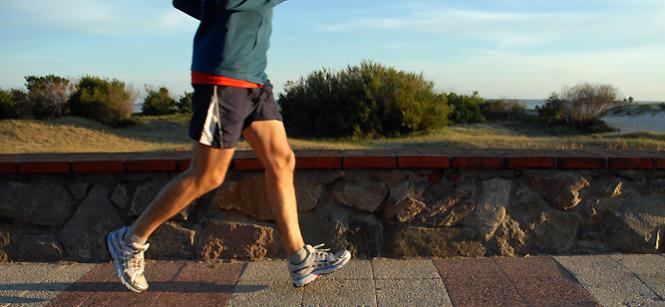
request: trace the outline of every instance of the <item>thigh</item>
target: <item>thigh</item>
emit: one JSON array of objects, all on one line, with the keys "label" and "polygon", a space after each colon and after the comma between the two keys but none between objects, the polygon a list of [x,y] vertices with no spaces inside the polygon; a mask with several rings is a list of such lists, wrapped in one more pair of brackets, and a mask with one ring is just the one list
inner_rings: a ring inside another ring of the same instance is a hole
[{"label": "thigh", "polygon": [[188,171],[197,178],[206,179],[222,180],[225,176],[227,172],[235,151],[235,148],[222,149],[202,144],[198,142],[193,142],[193,150],[192,159]]},{"label": "thigh", "polygon": [[269,165],[269,163],[272,159],[284,157],[292,154],[292,151],[288,142],[287,137],[283,123],[278,120],[261,120],[252,122],[250,126],[243,130],[243,135],[254,151],[261,162],[265,165]]}]

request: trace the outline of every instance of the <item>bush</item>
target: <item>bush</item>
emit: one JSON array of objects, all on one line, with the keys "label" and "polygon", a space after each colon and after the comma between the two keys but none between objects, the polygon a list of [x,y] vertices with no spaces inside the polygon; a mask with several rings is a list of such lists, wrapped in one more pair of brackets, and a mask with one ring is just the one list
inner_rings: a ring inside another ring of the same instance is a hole
[{"label": "bush", "polygon": [[45,76],[29,76],[25,77],[26,82],[28,107],[32,116],[37,119],[51,119],[69,114],[69,99],[74,87],[68,79],[53,75]]},{"label": "bush", "polygon": [[11,91],[9,90],[4,90],[0,89],[0,119],[13,119],[19,117],[19,113],[17,104]]},{"label": "bush", "polygon": [[148,94],[144,100],[142,107],[142,114],[147,115],[161,115],[174,114],[177,110],[176,101],[170,97],[168,89],[164,87],[160,87],[157,91],[151,89],[147,89]]},{"label": "bush", "polygon": [[619,90],[611,85],[603,85],[586,83],[582,83],[575,86],[564,88],[560,96],[563,102],[564,115],[567,122],[572,123],[582,128],[586,126],[591,125],[598,121],[609,109],[625,103],[619,98]]},{"label": "bush", "polygon": [[185,114],[191,114],[192,112],[192,104],[193,92],[185,92],[179,99],[176,105],[178,112],[178,113]]},{"label": "bush", "polygon": [[507,100],[502,99],[496,100],[487,101],[480,106],[482,113],[485,118],[492,120],[513,120],[521,118],[526,112],[526,106],[521,102],[517,100]]},{"label": "bush", "polygon": [[455,93],[449,93],[447,96],[448,104],[452,107],[452,111],[449,116],[449,119],[456,124],[471,123],[484,123],[486,120],[481,111],[480,106],[485,103],[484,99],[480,97],[477,91],[471,96],[463,95],[459,95]]},{"label": "bush", "polygon": [[415,131],[425,131],[446,125],[449,109],[445,96],[434,92],[432,82],[424,79],[423,75],[401,71],[368,61],[363,61],[359,66],[350,66],[343,70],[335,73],[325,68],[314,72],[296,82],[287,82],[285,90],[279,97],[279,103],[288,133],[304,136],[329,137],[357,136],[362,137],[394,136]]},{"label": "bush", "polygon": [[86,76],[81,79],[77,90],[72,96],[70,102],[71,114],[84,117],[95,120],[108,125],[119,125],[125,123],[130,119],[132,112],[132,108],[136,93],[132,90],[127,88],[123,82],[115,79],[111,80],[93,76]]},{"label": "bush", "polygon": [[536,110],[540,119],[545,122],[549,124],[560,124],[565,122],[564,106],[563,102],[559,97],[557,93],[552,93],[543,106],[537,106]]}]

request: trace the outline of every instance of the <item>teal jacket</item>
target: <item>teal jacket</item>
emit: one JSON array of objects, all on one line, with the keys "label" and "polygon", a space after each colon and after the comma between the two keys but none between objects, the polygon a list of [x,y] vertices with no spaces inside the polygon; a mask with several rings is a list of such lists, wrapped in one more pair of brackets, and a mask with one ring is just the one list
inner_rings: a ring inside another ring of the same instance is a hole
[{"label": "teal jacket", "polygon": [[192,66],[192,71],[229,77],[261,84],[265,83],[267,79],[265,71],[267,64],[267,54],[272,27],[273,7],[286,0],[173,0],[173,5],[177,8],[200,21],[194,40]]}]

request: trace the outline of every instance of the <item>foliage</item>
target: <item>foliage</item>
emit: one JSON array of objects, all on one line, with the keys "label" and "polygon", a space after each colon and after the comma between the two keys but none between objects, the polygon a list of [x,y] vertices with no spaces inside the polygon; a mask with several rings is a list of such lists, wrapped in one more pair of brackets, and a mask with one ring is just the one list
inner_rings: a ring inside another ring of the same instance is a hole
[{"label": "foliage", "polygon": [[120,81],[116,79],[110,80],[94,76],[85,76],[80,79],[78,88],[72,95],[70,102],[71,114],[92,119],[108,125],[118,126],[125,123],[130,119],[132,112],[132,108],[136,93],[132,90],[125,86],[124,82]]},{"label": "foliage", "polygon": [[521,101],[515,100],[508,100],[500,99],[498,100],[493,100],[487,101],[480,106],[482,113],[485,118],[492,120],[513,120],[518,119],[523,117],[526,111],[526,107]]},{"label": "foliage", "polygon": [[331,137],[358,136],[363,137],[394,136],[416,131],[426,131],[446,125],[449,111],[446,96],[435,92],[433,82],[425,80],[422,74],[406,72],[364,60],[358,66],[349,66],[344,70],[336,72],[326,69],[315,71],[295,82],[287,82],[285,90],[279,97],[279,102],[286,127],[289,133],[304,136]]},{"label": "foliage", "polygon": [[537,106],[536,110],[540,119],[545,122],[549,124],[560,124],[565,122],[564,105],[562,100],[561,100],[556,92],[552,92],[547,100],[545,104],[541,106]]},{"label": "foliage", "polygon": [[45,76],[25,76],[27,92],[26,103],[28,104],[29,114],[36,119],[51,119],[69,114],[69,99],[74,87],[68,79],[53,75]]},{"label": "foliage", "polygon": [[610,109],[616,106],[622,105],[624,102],[619,97],[619,90],[611,85],[581,83],[571,87],[565,87],[562,91],[560,96],[563,101],[564,114],[566,121],[581,127],[594,123]]},{"label": "foliage", "polygon": [[168,89],[165,87],[161,87],[156,91],[151,89],[147,89],[148,94],[144,100],[142,107],[142,114],[147,115],[163,115],[174,114],[177,110],[177,105],[175,100],[170,97]]},{"label": "foliage", "polygon": [[459,95],[455,93],[451,93],[447,94],[447,99],[449,104],[452,108],[452,111],[449,115],[449,119],[453,122],[458,124],[469,123],[482,123],[486,121],[486,119],[481,111],[480,106],[484,104],[485,100],[479,96],[479,94],[476,90],[471,96],[465,95]]},{"label": "foliage", "polygon": [[178,113],[185,114],[191,114],[192,112],[192,106],[193,92],[185,92],[179,99],[176,104],[177,109]]},{"label": "foliage", "polygon": [[609,110],[618,106],[627,104],[633,100],[619,98],[619,90],[611,85],[581,83],[571,87],[564,87],[560,93],[552,93],[544,106],[536,108],[540,118],[549,124],[566,124],[587,132],[600,132],[613,131],[614,129],[605,124],[600,118],[608,112]]},{"label": "foliage", "polygon": [[18,107],[15,100],[14,101],[14,96],[10,90],[6,90],[0,89],[0,119],[11,119],[18,118],[19,114]]}]

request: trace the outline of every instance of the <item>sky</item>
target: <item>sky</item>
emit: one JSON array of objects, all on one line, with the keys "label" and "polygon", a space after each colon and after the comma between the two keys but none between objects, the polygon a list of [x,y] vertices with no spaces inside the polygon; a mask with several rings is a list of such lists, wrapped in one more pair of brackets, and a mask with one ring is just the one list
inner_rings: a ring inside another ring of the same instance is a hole
[{"label": "sky", "polygon": [[[581,82],[611,84],[619,88],[622,94],[643,101],[665,101],[665,0],[469,0],[461,1],[427,0],[402,1],[386,0],[339,0],[333,1],[289,0],[276,7],[267,72],[277,92],[282,91],[285,81],[298,79],[317,69],[326,68],[338,70],[366,59],[407,71],[422,72],[426,78],[435,82],[437,90],[468,94],[477,90],[485,98],[545,99],[551,92]],[[195,20],[172,8],[171,1],[143,0],[0,0],[0,88],[23,87],[23,76],[53,74],[73,78],[88,74],[120,79],[137,88],[167,86],[175,96],[191,89],[189,78],[193,35],[198,24]]]}]

